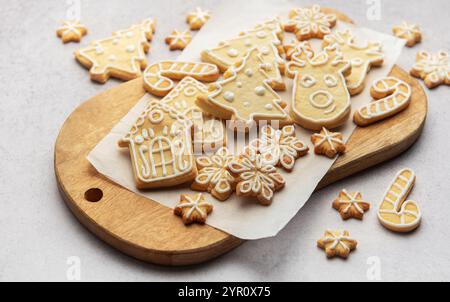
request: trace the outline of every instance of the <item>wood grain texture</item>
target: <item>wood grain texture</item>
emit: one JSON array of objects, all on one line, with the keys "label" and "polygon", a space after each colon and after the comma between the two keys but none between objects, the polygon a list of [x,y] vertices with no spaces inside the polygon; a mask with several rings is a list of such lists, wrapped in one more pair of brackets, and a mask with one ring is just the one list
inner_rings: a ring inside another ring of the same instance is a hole
[{"label": "wood grain texture", "polygon": [[[179,218],[174,216],[171,209],[137,195],[111,182],[97,172],[86,159],[87,155],[144,94],[142,79],[136,79],[104,92],[84,103],[71,114],[61,129],[55,145],[54,165],[58,186],[68,206],[81,223],[97,236],[120,251],[141,260],[164,265],[185,265],[199,263],[212,259],[227,252],[242,243],[242,240],[208,226],[194,225],[186,228]],[[419,136],[423,128],[427,112],[427,98],[421,86],[405,72],[396,66],[391,74],[407,82],[412,86],[413,94],[410,107],[406,110],[393,118],[366,128],[358,128],[353,134],[348,144],[348,152],[338,159],[319,185],[320,188],[338,180],[353,174],[396,156],[411,146]],[[92,188],[99,188],[103,193],[103,198],[97,202],[90,202],[85,199],[85,192]],[[351,21],[347,17],[339,15],[341,20]]]}]

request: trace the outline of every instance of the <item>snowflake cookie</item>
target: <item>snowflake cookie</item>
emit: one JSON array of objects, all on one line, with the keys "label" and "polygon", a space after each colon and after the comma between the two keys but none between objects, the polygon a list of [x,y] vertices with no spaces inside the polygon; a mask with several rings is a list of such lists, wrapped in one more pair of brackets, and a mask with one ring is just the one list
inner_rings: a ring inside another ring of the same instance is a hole
[{"label": "snowflake cookie", "polygon": [[422,35],[420,29],[418,25],[406,22],[404,22],[400,25],[396,26],[394,26],[392,30],[394,35],[398,37],[399,38],[407,40],[406,44],[408,47],[412,47],[416,44],[421,42],[422,38]]},{"label": "snowflake cookie", "polygon": [[202,191],[209,191],[216,199],[223,201],[229,198],[235,188],[235,179],[228,170],[228,164],[236,159],[226,147],[222,147],[213,156],[202,156],[197,158],[197,168],[199,172],[194,182],[191,187],[192,189]]},{"label": "snowflake cookie", "polygon": [[237,130],[246,131],[257,122],[262,120],[267,121],[278,121],[281,125],[292,124],[293,122],[288,113],[285,111],[286,103],[282,101],[279,95],[270,87],[267,72],[267,65],[256,47],[249,52],[247,56],[239,66],[230,68],[224,75],[224,79],[211,85],[211,90],[208,95],[201,96],[197,99],[197,103],[204,111],[221,119],[234,121],[237,122]]},{"label": "snowflake cookie", "polygon": [[276,167],[264,163],[262,156],[259,154],[242,154],[240,158],[229,163],[228,168],[234,177],[236,177],[237,181],[236,191],[238,196],[247,196],[256,197],[260,204],[267,206],[271,204],[275,192],[280,190],[285,186],[285,181],[282,175],[278,173]]},{"label": "snowflake cookie", "polygon": [[206,222],[208,216],[213,210],[213,205],[210,203],[205,201],[204,195],[200,193],[201,194],[189,195],[181,195],[179,204],[174,208],[174,214],[181,217],[185,225],[189,225],[196,222],[202,224]]},{"label": "snowflake cookie", "polygon": [[149,41],[151,41],[155,30],[155,24],[152,19],[148,19],[139,24],[134,25],[127,29],[116,32],[109,38],[93,42],[90,46],[75,52],[76,59],[85,67],[89,68],[91,79],[104,84],[110,77],[112,77],[127,81],[141,76],[141,72],[147,65],[147,59],[145,54],[149,51],[150,46]]},{"label": "snowflake cookie", "polygon": [[166,36],[165,43],[169,45],[169,49],[173,51],[174,50],[184,50],[188,44],[192,41],[192,36],[190,32],[188,30],[181,32],[177,30],[174,30],[167,38]]},{"label": "snowflake cookie", "polygon": [[199,7],[198,6],[195,10],[189,13],[186,19],[186,21],[189,25],[191,30],[198,30],[202,28],[205,23],[209,20],[211,16],[209,11],[205,10],[203,10]]},{"label": "snowflake cookie", "polygon": [[337,154],[341,154],[345,152],[346,147],[343,141],[343,135],[337,132],[335,133],[330,131],[325,128],[322,128],[321,132],[315,134],[311,137],[311,141],[314,145],[315,149],[315,153],[319,155],[325,155],[330,158],[334,158]]},{"label": "snowflake cookie", "polygon": [[332,205],[334,209],[336,209],[341,215],[342,219],[346,220],[350,218],[354,218],[362,220],[364,213],[370,209],[370,204],[362,200],[362,196],[360,192],[349,193],[344,189],[339,193],[339,197],[334,200]]},{"label": "snowflake cookie", "polygon": [[422,51],[417,54],[416,63],[410,72],[412,76],[423,79],[427,87],[431,89],[436,87],[442,84],[450,85],[450,66],[449,53],[445,51],[440,51],[436,54],[432,54],[426,51]]},{"label": "snowflake cookie", "polygon": [[325,250],[326,255],[328,258],[332,258],[338,256],[345,259],[349,256],[350,252],[357,248],[357,241],[349,237],[349,231],[343,231],[339,230],[337,231],[327,230],[322,238],[317,241],[318,247]]},{"label": "snowflake cookie", "polygon": [[88,30],[85,26],[81,24],[77,21],[65,21],[61,27],[57,29],[57,36],[62,39],[63,44],[64,43],[73,42],[80,42],[82,37],[86,35]]},{"label": "snowflake cookie", "polygon": [[307,40],[313,38],[317,38],[322,39],[326,35],[331,33],[331,29],[336,25],[337,19],[336,15],[332,14],[323,13],[319,5],[315,5],[310,8],[300,8],[292,10],[289,15],[290,20],[284,25],[284,30],[287,32],[294,32],[296,36],[299,41]]},{"label": "snowflake cookie", "polygon": [[378,218],[381,224],[388,229],[395,232],[409,232],[417,228],[421,222],[421,212],[417,202],[410,200],[406,200],[414,185],[416,178],[414,171],[410,169],[404,169],[399,171],[389,186],[386,192],[383,200],[379,207],[378,214]]},{"label": "snowflake cookie", "polygon": [[244,152],[248,154],[261,154],[263,162],[270,165],[282,167],[286,171],[292,171],[294,167],[296,159],[300,158],[308,153],[309,149],[301,140],[296,137],[294,126],[285,126],[280,130],[276,130],[270,126],[263,126],[260,131],[260,138],[254,140],[245,148]]}]

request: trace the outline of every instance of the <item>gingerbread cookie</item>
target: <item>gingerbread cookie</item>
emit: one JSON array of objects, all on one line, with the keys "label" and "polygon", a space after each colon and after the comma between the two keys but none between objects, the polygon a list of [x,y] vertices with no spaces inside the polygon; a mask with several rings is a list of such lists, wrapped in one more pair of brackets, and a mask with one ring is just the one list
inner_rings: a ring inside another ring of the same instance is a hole
[{"label": "gingerbread cookie", "polygon": [[137,188],[143,189],[169,187],[191,181],[194,179],[197,173],[192,149],[191,130],[192,123],[185,115],[169,106],[158,101],[151,101],[144,111],[139,117],[127,135],[119,142],[119,147],[129,147]]},{"label": "gingerbread cookie", "polygon": [[210,203],[205,201],[204,195],[200,193],[201,194],[189,195],[185,194],[181,195],[179,204],[174,208],[174,214],[181,217],[185,225],[189,225],[196,222],[202,224],[206,222],[208,216],[213,210],[213,205]]},{"label": "gingerbread cookie", "polygon": [[148,41],[151,41],[155,28],[155,22],[151,19],[147,19],[140,24],[134,25],[128,29],[115,32],[112,37],[94,42],[88,47],[75,52],[76,59],[84,66],[90,70],[91,79],[104,84],[110,77],[114,77],[126,81],[139,77],[142,71],[147,65],[147,59],[145,55],[149,50],[150,45]]},{"label": "gingerbread cookie", "polygon": [[317,242],[318,247],[325,250],[326,255],[328,258],[332,258],[338,256],[345,259],[349,256],[350,252],[357,248],[357,241],[349,237],[349,231],[338,231],[326,230],[323,237],[319,240]]},{"label": "gingerbread cookie", "polygon": [[344,60],[348,60],[351,64],[352,67],[350,75],[346,76],[347,86],[351,95],[356,95],[362,92],[365,86],[365,80],[370,69],[375,66],[381,66],[384,61],[384,56],[382,52],[382,48],[380,42],[368,42],[364,45],[359,45],[356,41],[355,37],[350,30],[346,30],[330,34],[324,37],[323,47],[326,47],[330,45],[337,44],[340,52],[343,54]]},{"label": "gingerbread cookie", "polygon": [[307,40],[312,38],[316,38],[321,39],[326,35],[331,33],[331,29],[336,25],[337,19],[336,15],[332,14],[322,13],[319,5],[314,5],[310,8],[300,8],[292,10],[289,15],[290,20],[284,25],[284,30],[288,32],[294,32],[296,36],[299,41]]},{"label": "gingerbread cookie", "polygon": [[395,115],[404,110],[409,106],[411,98],[411,89],[410,85],[399,79],[394,77],[385,77],[374,82],[371,89],[371,95],[376,100],[356,111],[354,117],[354,121],[357,125],[362,127],[367,126],[376,122]]},{"label": "gingerbread cookie", "polygon": [[396,176],[393,181],[389,186],[386,192],[383,200],[379,207],[378,218],[382,225],[388,229],[395,232],[409,232],[415,229],[420,225],[421,219],[421,212],[417,203],[411,200],[405,201],[413,187],[416,178],[413,170],[409,169],[402,169]]},{"label": "gingerbread cookie", "polygon": [[151,65],[144,70],[144,87],[146,91],[156,96],[160,96],[161,97],[166,95],[173,89],[174,85],[173,80],[180,80],[188,76],[203,82],[212,82],[217,80],[220,76],[219,69],[215,65],[204,63],[185,62],[175,61],[161,61]]},{"label": "gingerbread cookie", "polygon": [[260,131],[260,138],[254,140],[245,148],[244,152],[248,154],[261,154],[263,162],[270,165],[282,167],[285,170],[289,172],[293,170],[296,160],[301,157],[306,155],[310,149],[301,140],[296,137],[294,126],[285,126],[280,130],[276,130],[270,126],[263,126]]},{"label": "gingerbread cookie", "polygon": [[315,149],[315,153],[319,155],[325,155],[330,158],[334,158],[338,154],[343,154],[346,149],[345,143],[343,141],[343,135],[340,133],[335,133],[330,131],[325,128],[322,128],[321,132],[315,134],[311,137],[311,141],[314,145]]},{"label": "gingerbread cookie", "polygon": [[167,37],[166,37],[165,41],[171,51],[176,50],[184,50],[188,44],[192,41],[192,36],[190,32],[188,30],[181,32],[177,30],[175,30]]},{"label": "gingerbread cookie", "polygon": [[192,121],[193,125],[193,142],[195,152],[209,151],[218,149],[226,144],[226,130],[223,122],[207,114],[203,113],[195,103],[198,96],[209,92],[208,91],[207,87],[203,84],[190,77],[186,77],[166,96],[160,101],[163,103],[180,112]]},{"label": "gingerbread cookie", "polygon": [[186,21],[189,25],[191,30],[198,30],[202,28],[205,23],[209,20],[211,16],[209,11],[205,10],[203,10],[199,7],[198,6],[195,10],[189,13],[186,19]]},{"label": "gingerbread cookie", "polygon": [[61,39],[63,43],[74,42],[80,42],[82,37],[86,35],[88,30],[87,29],[87,28],[78,21],[65,21],[61,27],[57,29],[57,36]]},{"label": "gingerbread cookie", "polygon": [[436,87],[442,84],[450,85],[450,65],[449,54],[445,51],[441,51],[436,54],[432,54],[426,51],[422,51],[417,54],[416,63],[410,72],[412,76],[423,79],[426,86],[431,89]]},{"label": "gingerbread cookie", "polygon": [[262,63],[265,67],[265,72],[269,80],[269,85],[275,90],[285,90],[285,84],[281,76],[284,72],[285,66],[284,61],[280,56],[283,52],[283,48],[281,44],[282,34],[282,30],[278,20],[275,19],[264,23],[247,32],[243,32],[236,38],[223,42],[216,48],[203,51],[201,55],[203,61],[217,65],[223,73],[224,72],[244,60],[252,49],[257,48],[261,55]]},{"label": "gingerbread cookie", "polygon": [[406,22],[404,22],[400,25],[396,26],[394,26],[392,30],[394,35],[398,37],[399,38],[407,40],[406,44],[408,47],[412,47],[416,44],[421,42],[422,40],[422,34],[418,25]]},{"label": "gingerbread cookie", "polygon": [[238,196],[247,196],[256,197],[260,204],[268,206],[272,203],[274,193],[282,189],[285,185],[285,181],[283,177],[274,166],[265,164],[261,155],[259,154],[242,154],[239,159],[231,161],[228,166],[229,170],[236,179],[237,183],[236,190]]},{"label": "gingerbread cookie", "polygon": [[341,214],[342,219],[346,220],[350,218],[355,218],[361,220],[363,219],[364,213],[370,209],[370,204],[362,200],[362,196],[360,192],[349,193],[344,189],[339,193],[339,197],[333,201],[332,207],[337,210]]},{"label": "gingerbread cookie", "polygon": [[306,51],[296,52],[292,57],[292,61],[288,63],[287,74],[290,78],[294,78],[293,101],[292,99],[291,115],[298,124],[305,128],[312,130],[318,130],[323,127],[334,128],[344,124],[350,114],[351,105],[350,101],[350,97],[344,76],[350,75],[351,70],[351,66],[348,60],[345,60],[335,44],[324,49],[324,50],[310,58],[310,53]]},{"label": "gingerbread cookie", "polygon": [[246,131],[256,121],[277,121],[281,124],[293,124],[288,114],[283,108],[287,106],[281,99],[278,94],[273,91],[268,82],[268,76],[266,72],[266,67],[263,58],[256,47],[249,52],[247,56],[239,66],[230,68],[224,75],[224,80],[218,82],[212,87],[212,91],[208,95],[200,96],[197,103],[203,110],[221,119],[237,121],[244,126],[237,129],[245,128]]},{"label": "gingerbread cookie", "polygon": [[213,156],[201,156],[197,158],[197,166],[199,173],[191,187],[192,189],[202,191],[208,191],[218,200],[224,201],[230,197],[236,186],[236,179],[232,176],[228,170],[228,166],[235,158],[226,147],[221,147]]}]

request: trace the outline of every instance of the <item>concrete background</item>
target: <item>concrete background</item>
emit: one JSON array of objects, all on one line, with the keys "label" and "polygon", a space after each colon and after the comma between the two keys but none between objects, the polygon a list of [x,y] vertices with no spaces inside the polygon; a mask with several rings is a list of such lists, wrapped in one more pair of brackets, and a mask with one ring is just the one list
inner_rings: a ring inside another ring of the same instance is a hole
[{"label": "concrete background", "polygon": [[[60,127],[68,115],[82,102],[104,90],[121,83],[112,79],[105,86],[90,82],[87,71],[76,63],[72,55],[73,51],[95,39],[109,36],[111,32],[129,26],[150,15],[158,18],[157,31],[149,57],[150,61],[175,57],[179,54],[168,50],[162,39],[174,28],[186,28],[184,21],[186,13],[197,5],[214,10],[221,0],[201,1],[165,0],[81,1],[81,20],[91,30],[80,45],[75,43],[64,45],[55,36],[55,31],[70,10],[73,1],[12,1],[0,0],[0,71],[0,129],[2,138],[0,144],[0,281],[66,281],[72,259],[81,260],[81,281],[373,281],[379,279],[386,281],[450,281],[450,243],[447,232],[450,227],[449,178],[450,165],[448,158],[450,118],[449,87],[442,87],[429,92],[429,117],[422,137],[412,148],[400,157],[324,189],[317,193],[284,230],[275,238],[246,243],[228,254],[206,264],[182,268],[166,268],[143,263],[120,253],[99,240],[80,225],[64,204],[56,186],[53,169],[53,146]],[[448,15],[450,2],[445,0],[424,1],[414,0],[389,1],[381,0],[381,20],[368,20],[365,14],[373,1],[356,0],[352,1],[291,1],[298,5],[316,3],[340,9],[361,25],[386,33],[391,32],[391,27],[404,19],[422,25],[424,42],[412,49],[406,49],[398,64],[407,70],[412,66],[417,51],[424,49],[432,51],[450,48]],[[402,236],[388,232],[378,224],[374,208],[366,214],[364,222],[354,221],[343,222],[330,205],[340,189],[359,190],[376,208],[387,185],[397,171],[406,166],[413,168],[419,178],[410,198],[419,201],[425,217],[420,228],[410,235]],[[323,252],[315,247],[315,242],[326,228],[347,228],[359,242],[358,250],[346,262],[339,259],[327,261]],[[363,238],[357,236],[368,232],[373,235]]]}]

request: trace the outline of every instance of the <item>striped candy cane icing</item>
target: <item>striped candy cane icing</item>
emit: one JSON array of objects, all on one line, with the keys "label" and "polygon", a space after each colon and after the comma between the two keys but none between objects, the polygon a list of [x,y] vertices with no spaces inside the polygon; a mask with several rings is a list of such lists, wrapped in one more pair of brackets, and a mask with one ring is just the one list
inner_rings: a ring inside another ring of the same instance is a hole
[{"label": "striped candy cane icing", "polygon": [[173,80],[180,80],[188,76],[200,81],[204,81],[209,82],[217,80],[220,74],[218,67],[212,64],[190,62],[168,61],[162,61],[149,66],[144,72],[144,87],[148,92],[157,96],[165,96],[174,88],[174,84]]},{"label": "striped candy cane icing", "polygon": [[395,115],[408,107],[411,99],[411,87],[405,82],[394,77],[386,77],[378,80],[373,83],[371,93],[376,100],[367,105],[360,108],[355,114],[354,121],[360,126],[365,126]]},{"label": "striped candy cane icing", "polygon": [[402,169],[396,176],[393,181],[389,186],[384,197],[383,201],[380,205],[378,213],[378,217],[383,226],[391,230],[399,232],[407,232],[417,228],[421,220],[421,212],[416,202],[409,200],[405,202],[405,201],[413,186],[416,178],[413,170],[409,169]]}]

